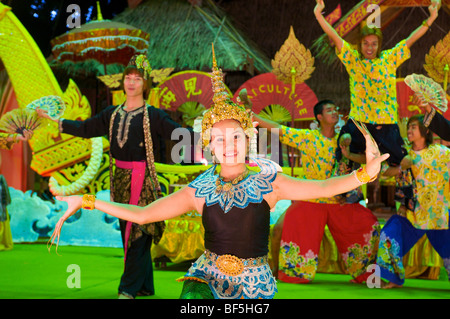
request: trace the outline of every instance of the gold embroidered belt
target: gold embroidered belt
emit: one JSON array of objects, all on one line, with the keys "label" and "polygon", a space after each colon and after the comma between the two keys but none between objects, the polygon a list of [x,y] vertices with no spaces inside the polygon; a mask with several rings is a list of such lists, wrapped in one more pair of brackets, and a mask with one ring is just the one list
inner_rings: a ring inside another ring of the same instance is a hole
[{"label": "gold embroidered belt", "polygon": [[268,263],[268,259],[267,255],[261,257],[251,258],[241,258],[231,255],[227,254],[223,255],[218,255],[208,250],[205,251],[205,256],[208,260],[212,261],[221,272],[226,275],[231,276],[235,276],[239,275],[243,272],[246,267],[256,267],[261,266]]}]

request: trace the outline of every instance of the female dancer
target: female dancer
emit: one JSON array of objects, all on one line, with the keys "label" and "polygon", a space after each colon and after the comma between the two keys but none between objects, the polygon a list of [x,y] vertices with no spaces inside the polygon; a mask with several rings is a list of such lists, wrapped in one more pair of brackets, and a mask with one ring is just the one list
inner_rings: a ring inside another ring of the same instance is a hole
[{"label": "female dancer", "polygon": [[231,101],[224,87],[222,71],[217,68],[213,50],[213,72],[212,81],[214,93],[214,105],[205,113],[201,123],[202,141],[203,148],[209,148],[218,163],[203,173],[187,186],[172,194],[157,200],[148,206],[142,207],[96,200],[93,195],[62,197],[56,198],[68,202],[68,209],[57,224],[50,243],[57,242],[64,221],[81,208],[101,210],[113,216],[140,224],[170,219],[192,210],[196,210],[201,214],[205,232],[205,246],[206,250],[192,266],[182,280],[184,284],[181,298],[261,298],[270,299],[277,292],[276,283],[267,260],[270,223],[270,211],[278,201],[283,199],[302,200],[323,197],[329,197],[349,191],[376,177],[380,169],[380,163],[389,157],[388,153],[381,156],[370,135],[366,133],[367,161],[366,167],[347,175],[318,181],[314,180],[301,180],[279,173],[279,168],[272,160],[252,158],[259,167],[259,171],[250,171],[246,164],[248,139],[256,137],[250,113],[244,107]]}]

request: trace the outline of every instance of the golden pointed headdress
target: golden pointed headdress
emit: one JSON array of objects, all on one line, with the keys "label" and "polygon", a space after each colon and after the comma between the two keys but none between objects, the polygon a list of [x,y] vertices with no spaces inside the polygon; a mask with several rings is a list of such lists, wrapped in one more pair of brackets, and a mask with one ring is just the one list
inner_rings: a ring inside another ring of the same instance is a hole
[{"label": "golden pointed headdress", "polygon": [[212,75],[211,79],[213,92],[213,106],[207,111],[205,113],[202,120],[202,133],[203,147],[205,148],[209,145],[210,139],[210,132],[213,125],[223,120],[233,119],[239,121],[244,131],[248,137],[252,137],[255,133],[250,113],[244,106],[233,102],[230,97],[225,87],[223,74],[221,69],[218,68],[215,56],[214,45],[212,45],[212,52],[213,60]]}]

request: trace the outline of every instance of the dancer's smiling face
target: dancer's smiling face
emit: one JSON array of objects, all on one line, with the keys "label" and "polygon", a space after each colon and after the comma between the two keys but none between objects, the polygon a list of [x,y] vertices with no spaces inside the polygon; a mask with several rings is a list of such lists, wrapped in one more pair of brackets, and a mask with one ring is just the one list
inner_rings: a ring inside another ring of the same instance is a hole
[{"label": "dancer's smiling face", "polygon": [[247,145],[248,143],[246,134],[238,121],[234,120],[223,120],[213,125],[211,132],[211,138],[210,147],[220,164],[240,164],[245,163],[245,160],[247,152]]}]

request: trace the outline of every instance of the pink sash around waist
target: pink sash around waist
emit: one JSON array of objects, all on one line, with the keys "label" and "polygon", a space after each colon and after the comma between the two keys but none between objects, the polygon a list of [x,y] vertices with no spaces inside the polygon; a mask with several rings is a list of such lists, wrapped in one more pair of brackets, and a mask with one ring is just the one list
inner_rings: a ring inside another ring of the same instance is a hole
[{"label": "pink sash around waist", "polygon": [[[117,167],[123,169],[128,169],[132,170],[131,181],[131,187],[129,204],[134,205],[138,205],[139,200],[143,185],[145,177],[146,161],[135,161],[131,162],[125,161],[121,161],[116,159],[115,162]],[[131,231],[132,222],[127,221],[125,233],[124,256],[125,261],[126,261],[128,242]]]}]

